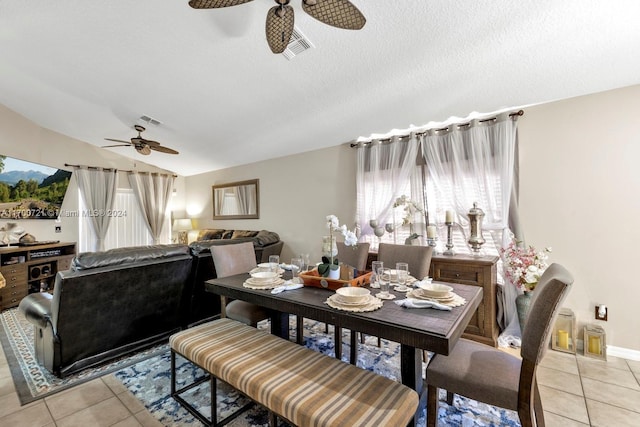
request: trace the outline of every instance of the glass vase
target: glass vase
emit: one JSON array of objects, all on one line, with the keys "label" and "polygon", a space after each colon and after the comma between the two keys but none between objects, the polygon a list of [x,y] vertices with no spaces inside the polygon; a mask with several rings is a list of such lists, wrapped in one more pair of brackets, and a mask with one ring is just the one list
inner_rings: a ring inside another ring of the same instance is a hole
[{"label": "glass vase", "polygon": [[531,299],[533,295],[533,291],[524,291],[524,293],[516,297],[516,309],[520,326],[521,334],[524,330],[524,328],[527,317]]}]

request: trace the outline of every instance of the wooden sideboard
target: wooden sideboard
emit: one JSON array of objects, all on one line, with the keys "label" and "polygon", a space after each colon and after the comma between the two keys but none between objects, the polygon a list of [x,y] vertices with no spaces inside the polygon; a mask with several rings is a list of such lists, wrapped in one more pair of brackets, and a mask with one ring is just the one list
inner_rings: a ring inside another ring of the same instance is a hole
[{"label": "wooden sideboard", "polygon": [[431,260],[430,275],[436,281],[459,283],[483,287],[483,299],[465,331],[463,337],[478,341],[496,347],[499,330],[496,317],[496,310],[497,263],[499,259],[497,256],[481,256],[459,255],[448,256],[442,255],[434,255]]},{"label": "wooden sideboard", "polygon": [[[496,347],[499,330],[496,317],[497,313],[496,289],[497,283],[497,263],[499,259],[497,256],[482,256],[460,255],[447,256],[443,255],[433,255],[430,267],[429,274],[435,281],[459,283],[483,287],[483,299],[479,307],[465,330],[463,337],[487,344]],[[367,269],[371,270],[371,262],[377,258],[377,253],[370,252],[367,262]]]},{"label": "wooden sideboard", "polygon": [[20,246],[0,247],[0,270],[6,281],[6,286],[0,289],[0,310],[17,306],[24,297],[30,293],[38,292],[42,289],[52,289],[57,272],[70,269],[72,259],[76,253],[76,243],[50,243],[48,244],[37,244],[26,246]]}]

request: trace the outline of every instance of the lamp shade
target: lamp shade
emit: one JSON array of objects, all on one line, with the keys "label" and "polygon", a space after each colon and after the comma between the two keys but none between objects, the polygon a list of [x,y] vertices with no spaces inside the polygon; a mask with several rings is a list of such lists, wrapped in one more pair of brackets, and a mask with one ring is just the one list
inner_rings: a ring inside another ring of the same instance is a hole
[{"label": "lamp shade", "polygon": [[172,227],[174,231],[188,231],[193,229],[192,223],[191,219],[185,218],[187,219],[175,219],[173,223],[173,227]]}]

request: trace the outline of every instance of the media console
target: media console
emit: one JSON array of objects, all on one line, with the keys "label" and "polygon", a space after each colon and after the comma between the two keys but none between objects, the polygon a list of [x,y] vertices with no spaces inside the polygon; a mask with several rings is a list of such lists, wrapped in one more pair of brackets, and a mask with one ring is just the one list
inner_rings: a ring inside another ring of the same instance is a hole
[{"label": "media console", "polygon": [[73,258],[76,254],[76,243],[46,243],[42,244],[31,244],[27,246],[18,246],[0,247],[0,272],[6,280],[6,286],[0,289],[0,310],[17,306],[24,297],[30,293],[52,290],[57,272],[69,269]]}]

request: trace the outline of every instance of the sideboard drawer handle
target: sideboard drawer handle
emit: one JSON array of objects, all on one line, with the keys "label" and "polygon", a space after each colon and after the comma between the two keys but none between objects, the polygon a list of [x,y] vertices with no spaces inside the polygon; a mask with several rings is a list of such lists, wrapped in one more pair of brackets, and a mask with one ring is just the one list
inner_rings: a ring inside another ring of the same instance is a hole
[{"label": "sideboard drawer handle", "polygon": [[456,278],[459,278],[461,276],[459,275],[461,274],[457,273],[455,274]]},{"label": "sideboard drawer handle", "polygon": [[11,281],[15,281],[17,278],[16,277],[12,277],[11,280]]}]

